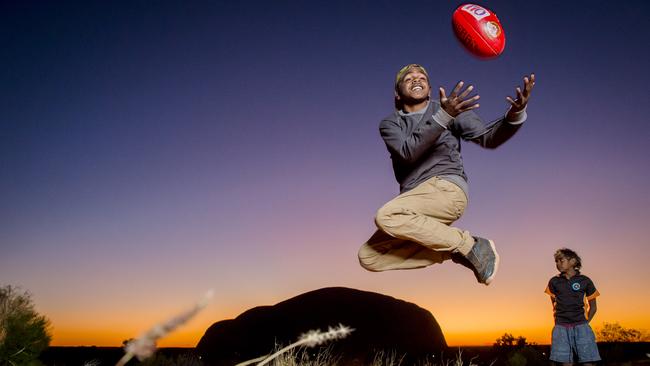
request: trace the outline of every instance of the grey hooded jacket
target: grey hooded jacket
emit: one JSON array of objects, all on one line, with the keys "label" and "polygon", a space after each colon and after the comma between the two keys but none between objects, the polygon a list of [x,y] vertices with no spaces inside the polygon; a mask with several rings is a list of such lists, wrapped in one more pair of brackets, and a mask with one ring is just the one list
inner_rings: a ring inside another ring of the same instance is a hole
[{"label": "grey hooded jacket", "polygon": [[435,176],[460,176],[467,182],[467,176],[464,171],[460,150],[460,140],[472,141],[483,147],[492,149],[501,145],[516,133],[522,124],[511,124],[503,117],[486,125],[474,111],[468,111],[458,114],[446,129],[434,120],[433,116],[440,107],[439,102],[432,100],[424,114],[413,116],[403,116],[397,111],[382,120],[379,127],[381,135],[390,153],[394,172],[402,193]]}]

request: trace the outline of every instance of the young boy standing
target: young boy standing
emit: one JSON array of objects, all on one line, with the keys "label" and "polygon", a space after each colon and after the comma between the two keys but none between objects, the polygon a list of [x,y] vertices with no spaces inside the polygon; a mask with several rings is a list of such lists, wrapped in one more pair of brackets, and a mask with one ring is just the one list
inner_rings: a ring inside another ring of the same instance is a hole
[{"label": "young boy standing", "polygon": [[577,253],[570,249],[563,248],[556,251],[554,255],[556,266],[561,273],[551,278],[545,292],[550,295],[553,306],[555,323],[552,333],[552,340],[550,360],[565,365],[573,365],[575,353],[577,360],[580,364],[590,365],[600,360],[599,354],[594,334],[589,324],[596,312],[596,297],[600,295],[590,278],[580,273],[581,260]]}]

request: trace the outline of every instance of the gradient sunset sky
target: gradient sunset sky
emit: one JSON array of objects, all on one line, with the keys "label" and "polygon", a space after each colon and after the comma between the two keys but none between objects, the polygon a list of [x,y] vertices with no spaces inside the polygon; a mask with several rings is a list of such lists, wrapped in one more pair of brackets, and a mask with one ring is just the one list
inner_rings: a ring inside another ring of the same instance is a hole
[{"label": "gradient sunset sky", "polygon": [[[592,278],[601,294],[593,327],[615,321],[626,327],[650,330],[650,163],[649,77],[650,1],[482,1],[500,18],[508,38],[503,55],[494,61],[477,60],[462,49],[451,30],[451,14],[462,2],[426,0],[323,1],[281,0],[277,1],[106,1],[84,2],[3,1],[0,5],[0,196],[0,285],[15,285],[31,292],[38,311],[51,319],[55,345],[115,346],[194,303],[208,288],[216,291],[214,301],[199,316],[161,342],[160,346],[194,346],[211,323],[234,317],[253,306],[270,305],[310,290],[336,285],[378,292],[418,304],[435,315],[450,345],[490,344],[506,331],[543,344],[551,343],[552,309],[544,289],[555,272],[553,251],[566,245],[583,256],[583,272]],[[374,231],[374,211],[398,193],[388,154],[377,130],[380,119],[392,111],[394,73],[407,63],[420,63],[428,69],[433,87],[451,88],[461,79],[476,86],[482,102],[478,112],[487,122],[506,112],[506,98],[530,71],[538,77],[524,126],[514,138],[494,152],[464,143],[463,156],[470,183],[470,203],[458,226],[494,240],[502,257],[500,270],[492,286],[479,285],[470,271],[451,262],[419,270],[378,273],[365,272],[357,262],[357,249]]]}]

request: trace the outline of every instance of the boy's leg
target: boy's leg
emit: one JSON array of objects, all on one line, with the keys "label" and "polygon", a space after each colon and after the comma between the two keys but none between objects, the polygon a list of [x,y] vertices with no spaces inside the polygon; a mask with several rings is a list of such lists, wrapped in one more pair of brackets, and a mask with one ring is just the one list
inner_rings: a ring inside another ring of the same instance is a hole
[{"label": "boy's leg", "polygon": [[375,221],[379,229],[393,237],[414,242],[436,251],[457,252],[466,255],[471,249],[474,243],[474,239],[469,232],[449,226],[461,216],[467,205],[467,199],[463,191],[456,185],[443,179],[433,177],[411,190],[399,195],[378,210]]},{"label": "boy's leg", "polygon": [[573,329],[559,325],[555,325],[552,331],[552,339],[550,356],[550,360],[556,362],[569,365],[573,363],[572,338],[571,332]]},{"label": "boy's leg", "polygon": [[593,363],[601,360],[598,350],[595,336],[589,324],[585,323],[576,326],[574,331],[575,337],[576,352],[577,354],[578,362],[582,364],[587,363]]}]

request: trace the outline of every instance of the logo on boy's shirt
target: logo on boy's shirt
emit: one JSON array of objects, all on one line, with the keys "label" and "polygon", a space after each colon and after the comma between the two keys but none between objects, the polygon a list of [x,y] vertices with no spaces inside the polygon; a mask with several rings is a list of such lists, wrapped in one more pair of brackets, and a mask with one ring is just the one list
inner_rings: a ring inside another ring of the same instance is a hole
[{"label": "logo on boy's shirt", "polygon": [[574,283],[571,286],[574,291],[579,291],[581,287],[580,283],[576,283],[578,282]]}]

